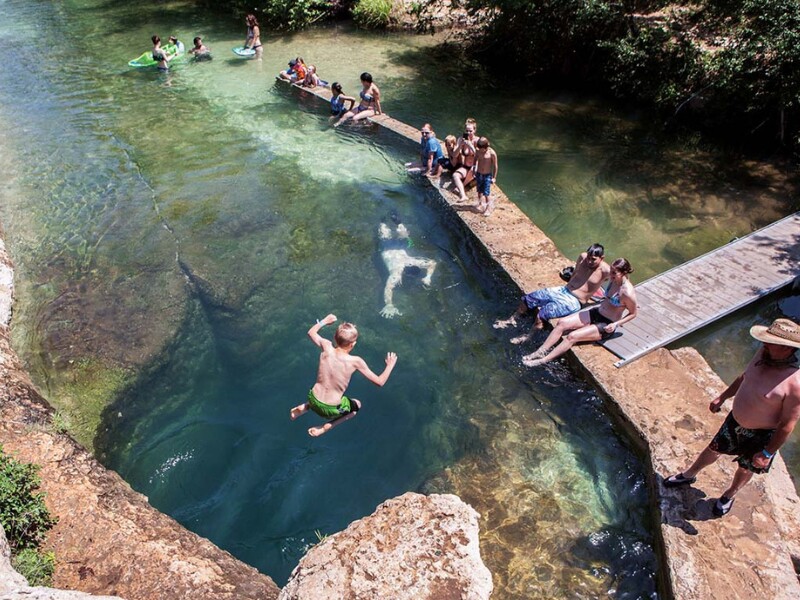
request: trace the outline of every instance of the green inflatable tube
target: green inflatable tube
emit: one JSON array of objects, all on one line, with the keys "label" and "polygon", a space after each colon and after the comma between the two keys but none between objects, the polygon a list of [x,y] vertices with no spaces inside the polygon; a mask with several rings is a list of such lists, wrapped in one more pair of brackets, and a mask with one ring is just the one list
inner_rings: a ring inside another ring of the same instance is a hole
[{"label": "green inflatable tube", "polygon": [[[159,63],[152,58],[152,51],[145,52],[137,58],[128,62],[128,66],[138,68],[155,66]],[[184,44],[179,41],[177,45],[171,44],[167,44],[161,47],[168,54],[176,54],[180,56],[184,55],[185,49]]]}]

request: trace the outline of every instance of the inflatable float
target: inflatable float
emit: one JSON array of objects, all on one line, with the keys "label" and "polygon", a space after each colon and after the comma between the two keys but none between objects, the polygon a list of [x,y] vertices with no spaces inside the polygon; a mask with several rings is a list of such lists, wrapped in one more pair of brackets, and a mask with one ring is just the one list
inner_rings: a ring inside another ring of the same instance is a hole
[{"label": "inflatable float", "polygon": [[[138,68],[155,66],[159,63],[152,58],[152,50],[145,52],[137,58],[128,62],[128,66]],[[179,56],[184,55],[185,51],[185,47],[182,42],[178,41],[177,45],[173,44],[167,44],[161,47],[168,54],[176,54]]]},{"label": "inflatable float", "polygon": [[233,53],[240,57],[245,58],[250,58],[256,56],[256,51],[252,48],[248,48],[239,46],[241,47],[235,47],[232,49]]}]

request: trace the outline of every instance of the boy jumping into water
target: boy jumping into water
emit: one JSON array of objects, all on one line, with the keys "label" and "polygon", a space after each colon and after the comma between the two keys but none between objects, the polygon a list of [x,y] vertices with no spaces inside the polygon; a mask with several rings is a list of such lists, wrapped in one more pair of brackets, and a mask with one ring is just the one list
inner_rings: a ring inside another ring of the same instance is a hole
[{"label": "boy jumping into water", "polygon": [[343,395],[348,386],[353,373],[359,370],[370,382],[382,387],[388,379],[397,361],[397,355],[392,352],[388,352],[385,360],[386,366],[380,377],[371,371],[363,359],[350,354],[357,341],[358,332],[354,324],[345,322],[338,326],[334,338],[336,346],[318,334],[321,327],[334,323],[337,319],[336,315],[330,314],[310,328],[308,334],[314,344],[321,349],[317,380],[314,386],[309,392],[308,401],[291,409],[290,416],[292,421],[309,410],[330,421],[321,426],[309,428],[308,433],[314,437],[320,436],[339,424],[353,418],[361,407],[360,400],[350,399]]}]

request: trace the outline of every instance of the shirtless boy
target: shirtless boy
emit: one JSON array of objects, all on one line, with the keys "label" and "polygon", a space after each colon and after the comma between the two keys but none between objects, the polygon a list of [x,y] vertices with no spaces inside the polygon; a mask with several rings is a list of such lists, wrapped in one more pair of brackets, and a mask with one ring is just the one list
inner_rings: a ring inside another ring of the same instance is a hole
[{"label": "shirtless boy", "polygon": [[496,181],[498,170],[498,161],[496,152],[491,148],[488,138],[484,137],[480,137],[477,142],[476,159],[476,172],[475,177],[477,186],[478,200],[476,207],[477,211],[487,216],[491,215],[495,207],[495,201],[491,197],[491,184]]},{"label": "shirtless boy", "polygon": [[580,255],[575,265],[573,273],[566,286],[539,289],[525,295],[514,314],[506,320],[496,320],[493,326],[498,329],[517,325],[517,318],[529,312],[534,313],[535,323],[529,333],[512,339],[512,343],[519,344],[529,340],[534,331],[543,327],[543,320],[562,317],[580,310],[582,304],[586,304],[610,275],[610,267],[604,260],[604,247],[596,242]]},{"label": "shirtless boy", "polygon": [[293,420],[310,410],[329,421],[322,426],[309,428],[308,433],[314,437],[322,435],[337,425],[353,418],[361,408],[360,400],[350,399],[343,395],[354,372],[358,371],[374,384],[382,386],[386,383],[397,361],[397,355],[392,352],[388,352],[385,360],[386,366],[380,376],[371,371],[362,358],[350,354],[359,336],[355,325],[345,322],[338,326],[334,338],[336,345],[319,335],[320,327],[334,323],[337,319],[336,315],[330,314],[310,328],[308,334],[314,344],[321,349],[317,380],[308,395],[308,401],[291,409],[290,416]]},{"label": "shirtless boy", "polygon": [[665,487],[675,487],[694,483],[699,472],[717,461],[722,454],[737,456],[738,467],[730,485],[716,501],[712,509],[714,516],[721,517],[731,510],[736,493],[749,482],[754,473],[766,473],[770,469],[774,456],[791,434],[800,416],[800,375],[796,353],[800,345],[800,325],[786,319],[777,319],[769,327],[753,326],[749,333],[764,344],[741,375],[724,391],[709,404],[709,411],[717,413],[728,398],[733,397],[732,409],[717,434],[691,465],[682,472],[666,478],[663,482]]}]

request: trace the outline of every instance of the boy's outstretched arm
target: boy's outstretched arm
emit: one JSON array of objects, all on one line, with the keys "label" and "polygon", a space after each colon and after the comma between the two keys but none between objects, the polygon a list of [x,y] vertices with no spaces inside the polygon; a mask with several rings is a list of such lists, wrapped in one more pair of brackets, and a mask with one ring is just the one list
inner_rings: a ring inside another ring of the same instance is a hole
[{"label": "boy's outstretched arm", "polygon": [[359,358],[355,368],[364,375],[366,379],[380,387],[384,385],[388,379],[397,361],[397,355],[392,352],[388,352],[385,360],[386,366],[380,376],[376,375],[367,365],[363,359]]},{"label": "boy's outstretched arm", "polygon": [[314,344],[322,349],[324,342],[330,343],[330,341],[320,336],[318,332],[324,326],[334,323],[337,319],[336,315],[330,314],[320,321],[318,321],[308,330],[307,334]]}]

